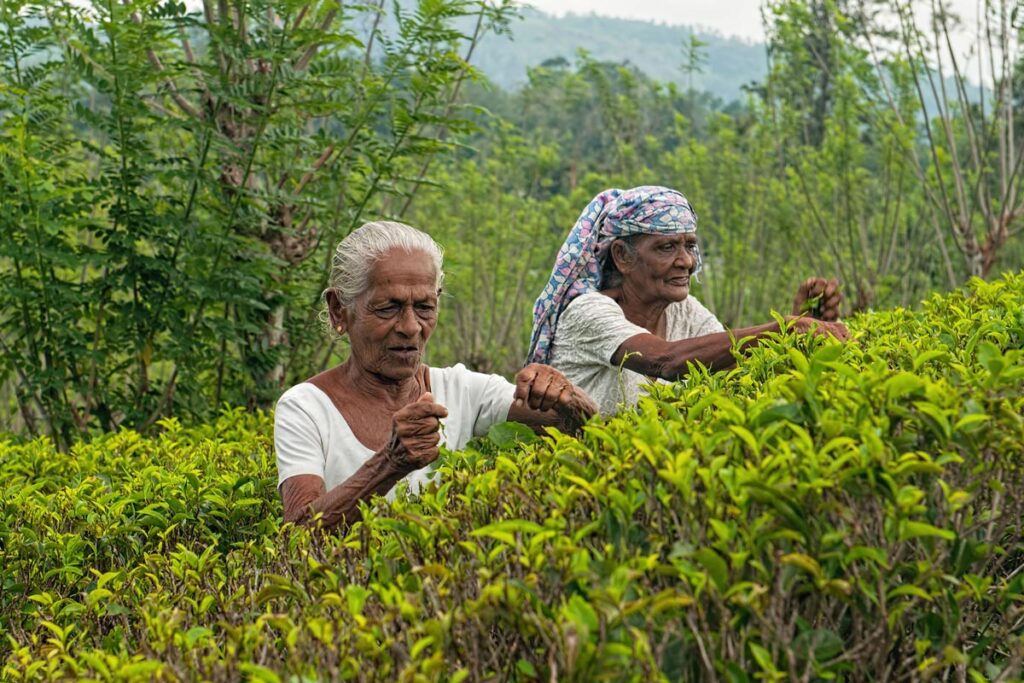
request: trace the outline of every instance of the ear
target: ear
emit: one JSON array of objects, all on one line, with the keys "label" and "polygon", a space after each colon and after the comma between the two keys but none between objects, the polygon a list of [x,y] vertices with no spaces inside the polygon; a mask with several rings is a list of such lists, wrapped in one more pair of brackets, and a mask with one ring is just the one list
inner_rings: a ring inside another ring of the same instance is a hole
[{"label": "ear", "polygon": [[341,334],[347,332],[349,325],[349,311],[341,303],[335,288],[330,288],[325,291],[325,295],[330,319],[331,327]]},{"label": "ear", "polygon": [[622,240],[617,239],[612,242],[610,249],[610,255],[616,268],[620,273],[625,274],[629,272],[634,264],[635,260],[628,246]]}]

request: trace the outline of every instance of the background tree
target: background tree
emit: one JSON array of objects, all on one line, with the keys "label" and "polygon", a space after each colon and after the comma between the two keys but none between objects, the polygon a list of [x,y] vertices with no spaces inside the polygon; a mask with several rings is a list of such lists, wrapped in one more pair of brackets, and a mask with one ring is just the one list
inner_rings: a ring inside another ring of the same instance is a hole
[{"label": "background tree", "polygon": [[[423,161],[450,148],[436,130],[460,130],[467,122],[452,105],[470,68],[464,58],[485,30],[502,27],[508,6],[458,0],[423,2],[410,9],[392,6],[394,32],[383,31],[384,1],[353,10],[331,2],[205,2],[198,13],[177,2],[47,2],[4,2],[3,117],[0,121],[4,236],[0,266],[0,337],[5,347],[2,369],[24,425],[32,432],[46,431],[65,444],[77,433],[128,425],[145,428],[169,413],[205,414],[222,401],[267,406],[291,369],[305,373],[323,346],[310,324],[331,247],[385,196],[404,196],[429,179]],[[454,22],[473,16],[476,32],[464,36]]]},{"label": "background tree", "polygon": [[[1015,73],[1022,59],[1018,4],[1004,0],[987,0],[979,5],[980,14],[973,25],[961,22],[943,1],[933,0],[924,4],[895,0],[883,3],[861,3],[862,38],[869,47],[884,86],[888,80],[908,83],[921,113],[919,144],[907,145],[906,151],[941,243],[950,240],[963,259],[958,271],[967,276],[988,276],[1000,262],[999,255],[1012,238],[1024,231],[1024,199],[1021,192],[1021,168],[1024,139],[1016,132],[1019,107],[1013,90]],[[887,87],[883,102],[902,126],[916,126],[901,110],[899,93]],[[965,30],[973,39],[971,53],[961,55],[954,35]],[[993,86],[989,93],[969,81],[972,64],[977,84]],[[949,265],[950,281],[961,279]]]}]

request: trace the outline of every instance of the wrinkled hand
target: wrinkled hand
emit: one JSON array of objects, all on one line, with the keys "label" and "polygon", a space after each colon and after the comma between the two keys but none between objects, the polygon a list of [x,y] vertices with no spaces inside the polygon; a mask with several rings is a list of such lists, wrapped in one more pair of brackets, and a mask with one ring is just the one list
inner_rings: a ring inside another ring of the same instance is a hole
[{"label": "wrinkled hand", "polygon": [[385,451],[385,455],[390,463],[398,470],[407,473],[425,467],[439,456],[440,420],[448,415],[447,409],[442,405],[435,403],[431,392],[426,392],[415,402],[409,404],[396,411],[392,419],[392,437]]},{"label": "wrinkled hand", "polygon": [[796,333],[801,334],[811,332],[817,336],[831,335],[839,341],[848,341],[850,334],[844,323],[826,321],[804,316],[786,316],[786,320],[791,323],[790,330]]},{"label": "wrinkled hand", "polygon": [[521,406],[527,406],[534,410],[541,411],[555,410],[566,421],[568,429],[562,431],[573,431],[597,413],[597,406],[584,392],[570,382],[561,372],[550,366],[542,364],[530,364],[518,372],[515,378],[514,404]]},{"label": "wrinkled hand", "polygon": [[818,277],[810,277],[801,284],[794,299],[793,310],[793,316],[809,315],[823,321],[836,321],[839,316],[839,307],[842,301],[838,280]]}]

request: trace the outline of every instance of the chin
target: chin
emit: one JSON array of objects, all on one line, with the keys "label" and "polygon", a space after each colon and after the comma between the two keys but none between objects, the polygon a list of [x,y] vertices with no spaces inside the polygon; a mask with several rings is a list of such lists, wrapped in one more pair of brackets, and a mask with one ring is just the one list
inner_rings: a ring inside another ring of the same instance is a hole
[{"label": "chin", "polygon": [[670,302],[681,302],[685,300],[689,295],[689,287],[686,288],[674,289],[670,292],[668,297],[667,297]]}]

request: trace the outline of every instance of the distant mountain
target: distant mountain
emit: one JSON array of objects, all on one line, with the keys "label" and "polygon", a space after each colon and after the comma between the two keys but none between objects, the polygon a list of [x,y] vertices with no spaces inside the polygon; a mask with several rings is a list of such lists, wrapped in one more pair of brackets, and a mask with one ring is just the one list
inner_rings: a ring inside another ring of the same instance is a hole
[{"label": "distant mountain", "polygon": [[487,35],[472,60],[492,81],[504,88],[511,89],[526,82],[528,68],[558,57],[574,62],[577,50],[583,47],[597,60],[617,62],[628,61],[653,78],[663,82],[673,81],[686,88],[691,84],[681,68],[684,61],[684,46],[692,33],[707,45],[701,49],[706,59],[702,73],[694,74],[692,84],[695,89],[712,93],[727,102],[744,96],[740,86],[763,79],[767,71],[766,45],[722,36],[702,29],[591,15],[552,16],[532,9],[522,11],[522,19],[512,21],[511,36]]}]

